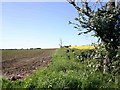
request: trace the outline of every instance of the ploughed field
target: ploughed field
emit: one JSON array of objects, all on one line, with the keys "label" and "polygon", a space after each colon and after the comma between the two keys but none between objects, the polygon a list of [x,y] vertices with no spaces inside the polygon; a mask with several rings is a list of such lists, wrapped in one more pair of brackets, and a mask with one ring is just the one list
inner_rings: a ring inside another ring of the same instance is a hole
[{"label": "ploughed field", "polygon": [[56,49],[37,49],[33,50],[2,50],[2,75],[5,77],[10,79],[11,77],[19,75],[20,76],[23,78],[28,75],[29,75],[36,70],[41,67],[45,67],[48,66],[48,65],[51,61],[52,56],[54,53]]}]

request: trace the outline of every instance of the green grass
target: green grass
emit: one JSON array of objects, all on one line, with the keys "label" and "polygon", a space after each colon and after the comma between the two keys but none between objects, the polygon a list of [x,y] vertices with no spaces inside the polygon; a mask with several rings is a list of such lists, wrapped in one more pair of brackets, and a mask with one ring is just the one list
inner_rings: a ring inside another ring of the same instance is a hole
[{"label": "green grass", "polygon": [[[96,60],[89,60],[89,59],[84,61],[84,63],[81,62],[75,59],[73,54],[70,50],[70,61],[68,58],[65,51],[67,50],[63,48],[64,49],[58,49],[54,55],[51,64],[46,68],[42,68],[38,70],[38,71],[34,73],[30,76],[23,80],[19,81],[12,82],[12,81],[7,80],[4,78],[2,78],[2,87],[5,88],[27,88],[31,90],[35,89],[36,88],[47,89],[45,88],[53,89],[57,89],[59,88],[64,89],[68,89],[72,88],[77,89],[83,89],[83,90],[87,88],[91,89],[106,88],[120,88],[120,82],[119,80],[120,76],[114,77],[110,74],[103,74],[100,72],[95,70],[95,64]],[[78,53],[85,52],[83,51],[77,51],[77,50],[74,52]],[[88,65],[90,64],[91,66]]]}]

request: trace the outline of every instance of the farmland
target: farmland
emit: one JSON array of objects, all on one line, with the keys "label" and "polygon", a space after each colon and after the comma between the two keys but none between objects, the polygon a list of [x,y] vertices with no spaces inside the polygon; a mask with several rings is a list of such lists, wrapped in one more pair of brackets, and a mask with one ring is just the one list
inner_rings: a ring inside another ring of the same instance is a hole
[{"label": "farmland", "polygon": [[92,46],[72,46],[69,48],[74,49],[94,49],[96,47]]},{"label": "farmland", "polygon": [[16,75],[20,75],[24,77],[28,75],[37,70],[37,68],[44,67],[46,67],[51,61],[52,56],[55,51],[55,49],[44,49],[28,50],[22,50],[18,49],[20,50],[2,50],[2,72],[3,76],[10,79],[12,76]]},{"label": "farmland", "polygon": [[[72,88],[76,89],[80,89],[82,88],[83,90],[86,88],[92,89],[95,88],[116,88],[116,89],[120,88],[120,82],[119,80],[120,76],[118,75],[114,77],[113,75],[108,73],[102,74],[96,66],[97,66],[98,61],[97,61],[91,57],[94,57],[94,54],[92,54],[94,50],[83,50],[73,49],[69,49],[69,54],[70,58],[69,59],[66,53],[66,50],[68,50],[68,48],[60,48],[62,49],[52,50],[54,53],[51,60],[52,60],[50,64],[46,67],[48,68],[39,68],[34,72],[33,73],[22,80],[11,81],[6,79],[7,78],[2,78],[2,88],[27,88],[32,90],[36,88],[41,88],[58,89],[56,88],[68,89]],[[89,54],[93,56],[89,57],[85,57],[79,58],[74,57],[74,55],[73,50],[74,50],[75,54],[78,55],[80,54],[82,56]],[[51,53],[51,49],[50,52],[48,53]],[[29,66],[31,66],[30,63]],[[49,51],[48,49],[47,52]],[[27,68],[26,70],[28,70]],[[16,69],[15,71],[17,71]]]}]

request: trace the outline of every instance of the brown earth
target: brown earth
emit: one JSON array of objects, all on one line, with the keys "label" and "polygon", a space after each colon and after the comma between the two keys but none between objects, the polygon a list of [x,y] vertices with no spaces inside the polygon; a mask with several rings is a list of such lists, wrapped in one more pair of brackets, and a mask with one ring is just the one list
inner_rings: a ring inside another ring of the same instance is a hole
[{"label": "brown earth", "polygon": [[[56,49],[43,49],[45,50],[40,50],[39,52],[37,51],[36,55],[33,55],[35,51],[31,53],[26,57],[25,54],[19,57],[19,53],[20,54],[19,52],[17,56],[17,53],[10,56],[12,57],[10,58],[11,57],[7,58],[8,55],[11,55],[9,54],[4,54],[3,52],[2,63],[2,75],[7,78],[9,79],[14,77],[15,76],[20,76],[20,79],[24,78],[24,77],[29,75],[31,74],[39,68],[42,67],[47,67],[48,65],[51,61],[52,56],[54,53]],[[24,53],[27,53],[27,50],[26,52]],[[29,49],[28,51],[29,52]]]}]

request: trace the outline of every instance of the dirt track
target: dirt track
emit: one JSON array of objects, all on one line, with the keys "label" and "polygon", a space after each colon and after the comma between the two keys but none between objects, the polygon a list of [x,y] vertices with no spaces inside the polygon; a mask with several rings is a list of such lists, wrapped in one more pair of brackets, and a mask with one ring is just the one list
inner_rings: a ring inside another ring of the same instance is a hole
[{"label": "dirt track", "polygon": [[5,55],[4,56],[2,62],[2,72],[3,76],[8,77],[6,78],[11,78],[12,76],[19,75],[23,77],[24,77],[31,74],[31,73],[35,71],[39,68],[41,67],[45,67],[48,66],[48,65],[51,61],[52,56],[54,53],[56,49],[45,49],[47,50],[43,50],[42,53],[41,53],[38,55],[30,57],[27,57],[23,56],[22,58],[18,58],[6,59],[6,60],[4,59]]}]

